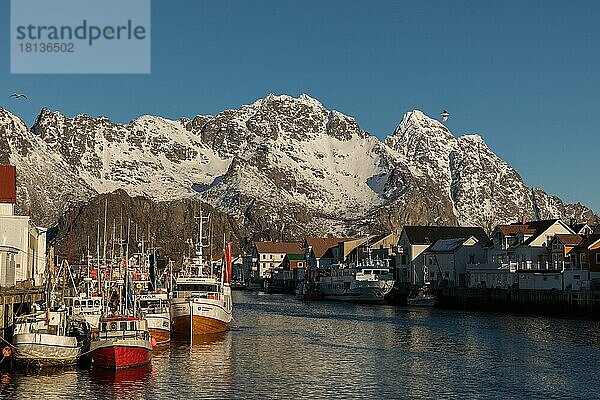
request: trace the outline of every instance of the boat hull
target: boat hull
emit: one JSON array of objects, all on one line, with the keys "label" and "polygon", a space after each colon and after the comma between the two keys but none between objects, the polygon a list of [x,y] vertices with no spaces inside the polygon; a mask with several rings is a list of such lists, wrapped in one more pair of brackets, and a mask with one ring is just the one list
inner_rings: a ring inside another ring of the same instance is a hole
[{"label": "boat hull", "polygon": [[93,341],[90,347],[90,351],[92,360],[92,364],[98,367],[110,369],[124,369],[149,364],[152,354],[152,346],[148,340],[140,339],[106,339],[102,340]]},{"label": "boat hull", "polygon": [[155,340],[157,345],[166,344],[171,340],[171,323],[170,318],[168,313],[163,314],[147,314],[145,318],[148,324],[148,330],[151,337]]},{"label": "boat hull", "polygon": [[[221,305],[216,302],[196,300],[191,302],[193,309],[193,318],[190,318],[190,301],[184,299],[177,301],[179,299],[173,299],[171,306],[171,313],[173,320],[173,334],[190,336],[190,334],[199,335],[222,333],[229,330],[232,317],[231,312],[229,312]],[[190,328],[190,321],[192,325]]]},{"label": "boat hull", "polygon": [[82,346],[78,345],[76,337],[34,333],[36,334],[18,334],[13,337],[14,354],[15,360],[18,364],[25,365],[30,365],[42,367],[67,366],[76,364],[81,352]]}]

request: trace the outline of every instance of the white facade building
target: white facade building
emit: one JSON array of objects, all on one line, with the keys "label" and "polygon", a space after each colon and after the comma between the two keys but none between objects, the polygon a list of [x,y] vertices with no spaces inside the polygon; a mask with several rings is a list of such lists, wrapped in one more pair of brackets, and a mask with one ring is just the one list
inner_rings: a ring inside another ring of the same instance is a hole
[{"label": "white facade building", "polygon": [[0,166],[0,181],[3,185],[0,189],[0,287],[13,287],[17,282],[28,281],[37,286],[42,285],[46,269],[46,229],[36,227],[29,216],[20,216],[14,215],[16,190],[15,171],[14,167]]}]

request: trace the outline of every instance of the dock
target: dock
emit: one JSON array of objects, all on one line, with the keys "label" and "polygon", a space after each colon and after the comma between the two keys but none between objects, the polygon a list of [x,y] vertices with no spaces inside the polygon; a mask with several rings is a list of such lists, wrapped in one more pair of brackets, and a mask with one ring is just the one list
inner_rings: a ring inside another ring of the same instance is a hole
[{"label": "dock", "polygon": [[7,335],[7,330],[11,327],[13,320],[15,314],[23,314],[31,311],[34,303],[43,300],[45,295],[44,287],[37,287],[33,286],[27,281],[19,283],[13,287],[7,288],[0,288],[0,294],[2,305],[0,312],[0,336],[4,339]]},{"label": "dock", "polygon": [[522,313],[541,313],[553,315],[568,315],[596,317],[600,316],[600,291],[594,290],[571,291],[553,290],[518,289],[497,289],[485,288],[481,289],[471,288],[449,287],[438,290],[436,306],[440,308],[475,310],[486,311],[504,311]]}]

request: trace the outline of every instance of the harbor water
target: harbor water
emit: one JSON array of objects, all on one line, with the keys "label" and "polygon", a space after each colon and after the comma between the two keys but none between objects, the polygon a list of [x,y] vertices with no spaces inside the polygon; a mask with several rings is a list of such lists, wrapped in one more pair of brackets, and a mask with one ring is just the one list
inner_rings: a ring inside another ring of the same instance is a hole
[{"label": "harbor water", "polygon": [[0,398],[15,399],[45,398],[127,399],[134,398],[163,399],[236,399],[391,398],[600,398],[600,387],[595,384],[596,372],[600,366],[600,322],[591,320],[387,306],[359,305],[323,302],[302,303],[287,295],[267,295],[250,292],[234,292],[234,320],[232,330],[225,335],[208,338],[197,337],[193,342],[177,340],[155,353],[151,365],[145,368],[111,372],[95,369],[74,368],[69,370],[6,374],[0,379]]}]

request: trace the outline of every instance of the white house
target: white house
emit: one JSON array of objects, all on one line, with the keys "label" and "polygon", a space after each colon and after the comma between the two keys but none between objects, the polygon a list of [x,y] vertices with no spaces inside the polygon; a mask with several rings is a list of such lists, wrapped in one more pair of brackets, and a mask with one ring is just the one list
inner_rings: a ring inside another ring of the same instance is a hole
[{"label": "white house", "polygon": [[9,166],[0,166],[0,286],[5,287],[15,286],[16,282],[29,281],[38,286],[42,285],[46,269],[46,229],[36,227],[29,216],[21,216],[15,215],[16,192],[16,174],[15,167]]},{"label": "white house", "polygon": [[[304,256],[305,252],[301,242],[254,242],[252,253],[252,260],[253,264],[252,269],[252,277],[257,279],[270,278],[275,270],[280,268],[286,255],[291,254],[300,255]],[[299,263],[298,268],[303,268],[306,266]]]},{"label": "white house", "polygon": [[482,227],[458,227],[436,226],[404,226],[400,235],[397,248],[396,263],[396,279],[402,283],[410,283],[414,285],[420,285],[424,284],[424,270],[425,262],[423,254],[429,247],[437,241],[443,239],[464,239],[474,237],[482,246],[489,241],[488,237]]},{"label": "white house", "polygon": [[565,223],[557,219],[549,220],[532,221],[527,223],[528,228],[534,232],[529,235],[519,237],[517,243],[514,247],[514,254],[519,270],[544,270],[553,269],[550,251],[551,242],[555,235],[560,234],[574,234],[575,232]]},{"label": "white house", "polygon": [[440,239],[423,252],[426,266],[426,271],[425,278],[436,285],[440,285],[443,281],[449,286],[457,286],[466,287],[468,284],[467,265],[477,265],[486,263],[487,258],[486,249],[474,236],[463,238]]}]

